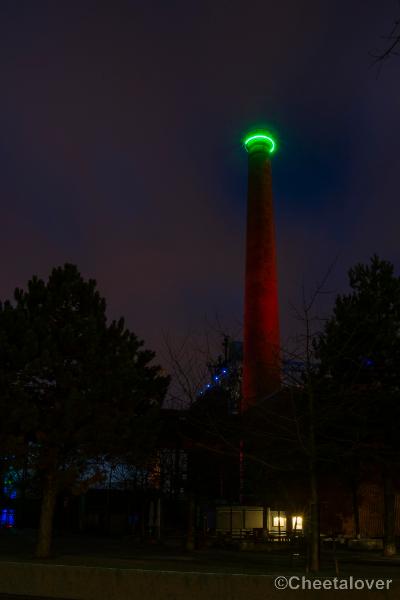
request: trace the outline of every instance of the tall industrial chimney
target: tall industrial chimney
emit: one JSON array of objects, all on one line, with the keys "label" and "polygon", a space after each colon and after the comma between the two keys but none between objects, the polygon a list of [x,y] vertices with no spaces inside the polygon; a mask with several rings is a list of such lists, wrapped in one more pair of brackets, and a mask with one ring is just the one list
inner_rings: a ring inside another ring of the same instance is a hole
[{"label": "tall industrial chimney", "polygon": [[277,145],[274,140],[267,132],[254,132],[246,137],[244,145],[248,153],[248,190],[246,256],[243,367],[242,404],[243,411],[278,390],[280,385],[279,319],[275,240],[272,191],[272,179],[270,157]]}]

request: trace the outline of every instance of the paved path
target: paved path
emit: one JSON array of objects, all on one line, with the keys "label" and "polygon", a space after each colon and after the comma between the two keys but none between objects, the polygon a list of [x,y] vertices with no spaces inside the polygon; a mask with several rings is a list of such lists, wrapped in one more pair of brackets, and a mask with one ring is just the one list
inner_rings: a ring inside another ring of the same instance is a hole
[{"label": "paved path", "polygon": [[[50,565],[63,565],[163,571],[171,571],[261,574],[281,574],[305,571],[305,558],[304,551],[296,555],[290,547],[277,548],[272,551],[245,551],[214,549],[186,552],[178,547],[140,545],[131,538],[118,538],[82,535],[64,535],[56,536],[54,542],[54,557],[46,561],[38,561],[33,558],[35,544],[36,532],[24,531],[0,532],[0,561],[13,561],[30,563],[44,562]],[[400,556],[389,560],[384,558],[377,552],[357,552],[338,549],[336,556],[338,560],[340,575],[366,575],[378,577],[400,578]],[[335,573],[334,555],[330,550],[324,550],[322,557],[323,575]]]}]

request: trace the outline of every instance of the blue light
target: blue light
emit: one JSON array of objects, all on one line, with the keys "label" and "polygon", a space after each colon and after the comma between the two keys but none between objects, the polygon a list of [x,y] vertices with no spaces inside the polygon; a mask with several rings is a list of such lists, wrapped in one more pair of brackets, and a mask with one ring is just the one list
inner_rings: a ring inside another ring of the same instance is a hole
[{"label": "blue light", "polygon": [[219,381],[219,376],[217,375],[215,375],[214,378],[215,381]]},{"label": "blue light", "polygon": [[6,484],[3,488],[3,494],[10,499],[15,499],[17,496],[17,492],[15,488],[12,488],[10,482],[7,482],[7,486]]},{"label": "blue light", "polygon": [[15,510],[13,509],[4,509],[1,511],[0,518],[0,525],[1,527],[10,528],[14,527],[15,523]]},{"label": "blue light", "polygon": [[222,374],[225,374],[223,375],[227,374],[228,370],[227,372],[227,369],[222,369]]},{"label": "blue light", "polygon": [[206,386],[206,387],[208,390],[211,386],[212,385],[208,383]]}]

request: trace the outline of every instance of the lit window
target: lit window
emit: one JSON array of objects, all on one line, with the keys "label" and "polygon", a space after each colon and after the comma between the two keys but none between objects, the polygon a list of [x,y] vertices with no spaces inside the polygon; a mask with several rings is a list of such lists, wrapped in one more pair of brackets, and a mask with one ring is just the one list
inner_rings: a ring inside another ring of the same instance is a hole
[{"label": "lit window", "polygon": [[292,519],[292,529],[295,530],[302,530],[303,528],[303,520],[302,516],[293,516]]},{"label": "lit window", "polygon": [[273,519],[273,525],[274,527],[278,527],[285,528],[286,526],[286,517],[278,516],[274,516]]}]

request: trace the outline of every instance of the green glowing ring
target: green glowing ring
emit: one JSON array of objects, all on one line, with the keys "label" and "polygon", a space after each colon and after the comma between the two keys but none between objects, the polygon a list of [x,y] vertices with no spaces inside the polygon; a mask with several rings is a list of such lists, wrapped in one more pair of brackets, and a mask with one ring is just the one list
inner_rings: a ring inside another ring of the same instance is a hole
[{"label": "green glowing ring", "polygon": [[269,146],[268,151],[270,155],[275,151],[276,147],[276,143],[273,138],[269,135],[259,133],[257,134],[251,134],[244,139],[244,145],[247,151],[249,146],[255,143],[260,142],[265,143]]}]

